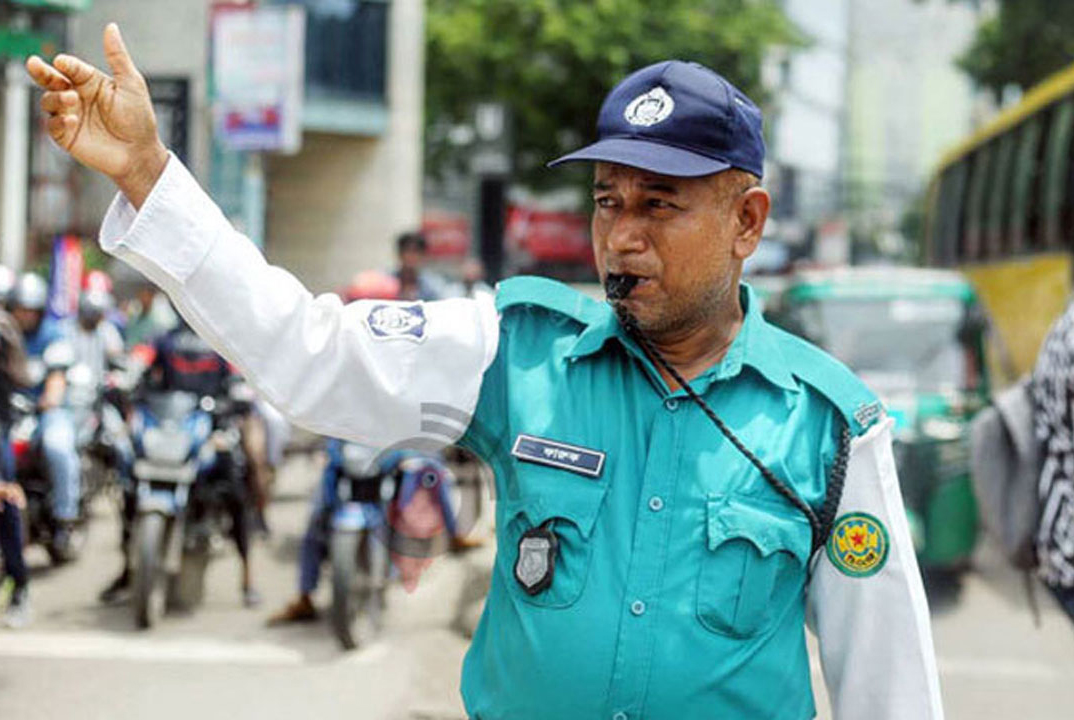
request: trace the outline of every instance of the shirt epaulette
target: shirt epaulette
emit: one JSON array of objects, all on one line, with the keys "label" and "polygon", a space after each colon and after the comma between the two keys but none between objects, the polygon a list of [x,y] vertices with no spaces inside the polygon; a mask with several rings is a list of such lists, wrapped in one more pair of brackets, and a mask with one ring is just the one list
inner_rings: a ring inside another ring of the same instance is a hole
[{"label": "shirt epaulette", "polygon": [[516,276],[499,283],[496,288],[496,308],[502,315],[508,308],[527,305],[544,308],[566,316],[587,325],[595,320],[601,306],[598,302],[565,284],[548,278],[533,276]]},{"label": "shirt epaulette", "polygon": [[810,386],[835,406],[844,418],[853,436],[860,436],[884,415],[883,405],[873,392],[844,364],[823,350],[802,338],[778,328],[771,327],[791,373],[797,378]]}]

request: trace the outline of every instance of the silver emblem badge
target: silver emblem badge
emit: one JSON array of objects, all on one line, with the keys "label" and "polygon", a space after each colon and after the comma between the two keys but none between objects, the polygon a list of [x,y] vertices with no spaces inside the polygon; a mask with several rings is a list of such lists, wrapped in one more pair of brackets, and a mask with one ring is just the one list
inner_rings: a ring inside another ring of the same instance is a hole
[{"label": "silver emblem badge", "polygon": [[549,519],[540,525],[524,532],[518,543],[518,553],[514,570],[515,578],[525,592],[530,595],[537,595],[551,586],[555,568],[555,559],[558,547],[558,539],[552,528],[555,519]]},{"label": "silver emblem badge", "polygon": [[537,537],[524,537],[520,543],[518,559],[515,570],[516,577],[523,586],[528,589],[535,587],[544,579],[550,569],[548,561],[551,544],[548,539]]},{"label": "silver emblem badge", "polygon": [[657,86],[651,90],[635,98],[627,107],[624,112],[625,119],[632,125],[648,127],[663,121],[672,114],[675,104],[671,96],[661,87]]}]

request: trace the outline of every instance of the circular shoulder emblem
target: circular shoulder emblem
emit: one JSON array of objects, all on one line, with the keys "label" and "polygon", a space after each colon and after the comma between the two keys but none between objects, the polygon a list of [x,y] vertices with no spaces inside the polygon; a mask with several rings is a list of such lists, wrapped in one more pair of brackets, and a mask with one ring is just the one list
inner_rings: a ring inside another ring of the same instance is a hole
[{"label": "circular shoulder emblem", "polygon": [[834,566],[846,575],[853,577],[867,577],[879,572],[886,562],[889,551],[889,536],[883,524],[874,516],[859,512],[844,515],[837,519],[827,543],[827,555]]}]

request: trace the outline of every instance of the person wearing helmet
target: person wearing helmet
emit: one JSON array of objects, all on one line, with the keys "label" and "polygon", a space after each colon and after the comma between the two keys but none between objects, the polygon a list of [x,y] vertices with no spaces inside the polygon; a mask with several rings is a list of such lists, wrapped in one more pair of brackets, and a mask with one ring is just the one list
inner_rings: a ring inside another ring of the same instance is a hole
[{"label": "person wearing helmet", "polygon": [[48,287],[44,279],[34,273],[25,273],[19,277],[11,296],[11,313],[22,332],[27,356],[31,362],[44,366],[44,377],[29,389],[29,395],[36,400],[41,416],[36,442],[40,444],[45,460],[45,469],[52,486],[52,513],[58,525],[52,543],[61,556],[65,553],[73,525],[78,518],[81,495],[79,459],[76,448],[76,432],[72,417],[63,406],[66,389],[65,371],[73,363],[73,354],[64,325],[47,313]]},{"label": "person wearing helmet", "polygon": [[77,322],[71,340],[75,353],[76,362],[86,365],[91,370],[95,383],[101,383],[110,364],[121,362],[124,351],[124,343],[118,329],[106,318],[115,305],[112,294],[102,289],[83,290],[79,299]]}]

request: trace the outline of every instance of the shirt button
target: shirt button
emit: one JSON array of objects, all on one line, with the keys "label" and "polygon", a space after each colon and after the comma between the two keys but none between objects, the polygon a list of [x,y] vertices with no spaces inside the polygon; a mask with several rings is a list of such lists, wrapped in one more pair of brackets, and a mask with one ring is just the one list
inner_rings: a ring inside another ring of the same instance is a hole
[{"label": "shirt button", "polygon": [[613,715],[613,720],[628,720],[627,714],[623,712],[618,712]]},{"label": "shirt button", "polygon": [[648,505],[651,511],[655,512],[659,512],[664,506],[664,502],[661,497],[657,496],[652,496],[649,500]]},{"label": "shirt button", "polygon": [[677,399],[673,398],[669,398],[664,401],[664,405],[667,410],[674,413],[677,409],[679,404]]},{"label": "shirt button", "polygon": [[646,609],[646,606],[644,602],[640,600],[635,600],[631,605],[631,612],[636,616],[643,615]]}]

